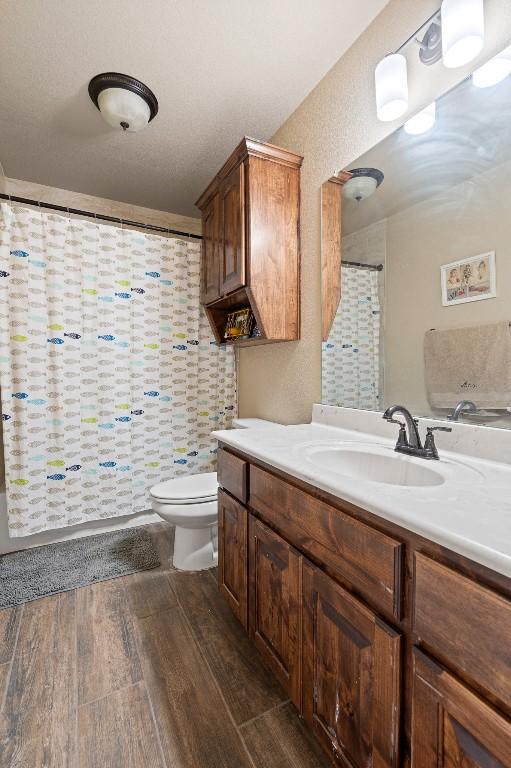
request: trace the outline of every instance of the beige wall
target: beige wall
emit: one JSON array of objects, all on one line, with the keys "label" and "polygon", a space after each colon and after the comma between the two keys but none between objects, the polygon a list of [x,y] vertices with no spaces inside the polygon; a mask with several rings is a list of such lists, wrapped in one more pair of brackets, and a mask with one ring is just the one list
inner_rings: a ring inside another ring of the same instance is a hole
[{"label": "beige wall", "polygon": [[[93,212],[148,224],[166,227],[199,235],[201,231],[201,224],[200,219],[150,209],[60,189],[18,180],[0,177],[0,192],[6,194]],[[0,490],[4,488],[5,482],[2,425],[0,420]]]},{"label": "beige wall", "polygon": [[[311,405],[320,399],[321,346],[320,269],[320,186],[334,172],[344,167],[390,133],[398,125],[379,123],[376,118],[374,100],[374,67],[380,58],[403,43],[427,17],[440,6],[439,0],[392,0],[352,47],[337,63],[272,138],[272,142],[303,154],[301,220],[302,252],[302,341],[240,350],[239,403],[240,415],[264,417],[287,423],[310,421]],[[440,72],[443,91],[466,75],[465,70],[446,71],[439,65],[434,71],[410,67],[411,111],[415,111],[438,95]],[[507,0],[485,0],[486,43],[482,59],[507,45],[511,31],[511,8]],[[421,76],[428,76],[427,82],[420,81]]]},{"label": "beige wall", "polygon": [[[431,415],[425,387],[423,349],[424,335],[427,330],[475,326],[511,319],[511,218],[509,214],[509,183],[511,164],[505,164],[387,219],[387,248],[385,314],[385,404],[404,403],[416,414]],[[445,307],[441,303],[440,278],[441,265],[489,251],[496,251],[497,281],[497,298]]]}]

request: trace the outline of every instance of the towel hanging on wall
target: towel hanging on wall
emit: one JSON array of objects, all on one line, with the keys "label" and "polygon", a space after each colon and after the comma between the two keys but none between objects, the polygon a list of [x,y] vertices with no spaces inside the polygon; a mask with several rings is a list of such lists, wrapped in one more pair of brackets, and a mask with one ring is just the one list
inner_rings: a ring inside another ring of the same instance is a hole
[{"label": "towel hanging on wall", "polygon": [[426,332],[424,342],[425,382],[431,407],[442,408],[453,408],[461,399],[472,399],[479,408],[494,409],[502,409],[511,407],[511,328],[508,320],[493,324],[445,330],[434,330]]}]

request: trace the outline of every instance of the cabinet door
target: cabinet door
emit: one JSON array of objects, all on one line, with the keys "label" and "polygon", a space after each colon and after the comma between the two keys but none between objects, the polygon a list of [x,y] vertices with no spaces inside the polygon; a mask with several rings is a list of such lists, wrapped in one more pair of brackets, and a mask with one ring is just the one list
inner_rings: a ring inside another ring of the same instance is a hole
[{"label": "cabinet door", "polygon": [[223,491],[219,489],[218,500],[219,524],[219,563],[218,574],[220,591],[228,602],[233,612],[243,625],[247,629],[247,593],[248,589],[247,574],[247,522],[248,514],[245,508]]},{"label": "cabinet door", "polygon": [[459,768],[511,768],[511,722],[500,715],[459,681],[415,648],[414,653],[414,669],[412,715],[412,768]]},{"label": "cabinet door", "polygon": [[348,764],[357,768],[398,766],[398,758],[400,707],[400,635],[386,624],[375,614],[326,575],[305,561],[303,569],[303,714],[316,736],[328,752],[336,757],[341,765]]},{"label": "cabinet door", "polygon": [[208,304],[215,301],[221,296],[220,289],[220,245],[221,215],[220,194],[216,193],[203,212],[202,221],[203,236],[201,262],[201,303]]},{"label": "cabinet door", "polygon": [[221,250],[222,254],[221,263],[221,293],[226,294],[234,291],[245,285],[245,201],[244,178],[244,165],[240,163],[223,182],[221,190],[221,207],[222,235]]},{"label": "cabinet door", "polygon": [[301,579],[303,557],[280,537],[253,516],[249,514],[249,631],[257,648],[298,709],[301,709]]}]

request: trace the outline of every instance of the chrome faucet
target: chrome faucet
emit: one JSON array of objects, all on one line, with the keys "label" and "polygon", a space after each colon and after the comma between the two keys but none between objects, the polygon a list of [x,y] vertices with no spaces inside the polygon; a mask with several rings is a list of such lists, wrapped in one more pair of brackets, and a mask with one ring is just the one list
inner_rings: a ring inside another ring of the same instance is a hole
[{"label": "chrome faucet", "polygon": [[[383,414],[383,418],[390,423],[398,424],[400,428],[397,442],[395,447],[395,451],[408,455],[415,456],[420,458],[438,460],[439,457],[434,438],[434,431],[452,432],[452,428],[448,427],[428,427],[424,447],[422,444],[418,428],[418,422],[404,406],[395,405],[388,408]],[[404,422],[394,418],[396,413],[402,414]]]},{"label": "chrome faucet", "polygon": [[469,400],[463,400],[458,402],[451,414],[447,416],[448,420],[458,422],[459,418],[463,411],[470,413],[476,413],[478,409],[474,402]]}]

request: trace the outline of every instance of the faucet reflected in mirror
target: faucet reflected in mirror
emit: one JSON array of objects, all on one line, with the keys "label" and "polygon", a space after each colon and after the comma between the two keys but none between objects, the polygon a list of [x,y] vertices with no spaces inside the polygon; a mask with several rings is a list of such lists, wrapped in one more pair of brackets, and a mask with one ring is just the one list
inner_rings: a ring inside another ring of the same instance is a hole
[{"label": "faucet reflected in mirror", "polygon": [[458,402],[453,410],[452,414],[447,417],[449,421],[458,421],[463,412],[470,413],[477,413],[477,407],[474,402],[467,400],[463,400]]}]

